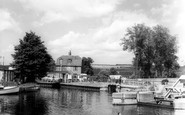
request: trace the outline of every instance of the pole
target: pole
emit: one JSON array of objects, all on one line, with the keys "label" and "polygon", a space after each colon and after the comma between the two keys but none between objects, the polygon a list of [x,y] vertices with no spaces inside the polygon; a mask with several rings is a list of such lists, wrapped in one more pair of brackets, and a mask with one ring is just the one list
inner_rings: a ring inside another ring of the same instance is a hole
[{"label": "pole", "polygon": [[135,78],[138,78],[138,74],[137,76],[138,72],[138,52],[136,52],[135,56],[136,56],[135,69]]},{"label": "pole", "polygon": [[3,57],[3,67],[4,65],[4,55]]},{"label": "pole", "polygon": [[[0,65],[2,65],[2,62],[0,61]],[[2,56],[0,56],[0,60],[2,58]]]}]

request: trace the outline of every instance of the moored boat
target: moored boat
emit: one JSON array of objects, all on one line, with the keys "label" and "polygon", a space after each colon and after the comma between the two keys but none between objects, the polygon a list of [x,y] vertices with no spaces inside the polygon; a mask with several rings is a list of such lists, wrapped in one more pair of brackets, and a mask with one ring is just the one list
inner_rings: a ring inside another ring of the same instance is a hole
[{"label": "moored boat", "polygon": [[27,83],[28,84],[24,84],[20,85],[20,92],[31,92],[38,91],[40,88],[40,86],[36,84],[32,84],[31,82],[31,84]]},{"label": "moored boat", "polygon": [[112,96],[113,99],[112,102],[113,105],[130,105],[137,104],[137,92],[115,92],[117,93],[113,93]]},{"label": "moored boat", "polygon": [[19,93],[19,88],[20,90],[19,86],[9,86],[7,87],[2,88],[4,89],[0,89],[0,95],[4,95],[13,94]]},{"label": "moored boat", "polygon": [[48,81],[36,79],[36,81],[35,79],[36,83],[42,87],[49,87],[56,88],[60,88],[60,82],[58,81],[52,80],[54,81]]},{"label": "moored boat", "polygon": [[[185,75],[182,75],[174,84],[172,87],[168,87],[164,89],[168,90],[164,93],[160,94],[154,92],[154,99],[150,101],[145,101],[146,98],[144,98],[141,100],[139,100],[138,104],[141,105],[150,106],[166,108],[178,109],[183,110],[181,109],[185,110],[185,86],[184,88],[185,84]],[[144,96],[145,95],[140,95],[140,97]],[[179,87],[180,86],[182,87]]]}]

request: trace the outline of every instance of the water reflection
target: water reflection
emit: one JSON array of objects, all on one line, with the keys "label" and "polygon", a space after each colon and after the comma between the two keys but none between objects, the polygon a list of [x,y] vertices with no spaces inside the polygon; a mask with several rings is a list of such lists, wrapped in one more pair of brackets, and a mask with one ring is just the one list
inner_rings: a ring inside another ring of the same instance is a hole
[{"label": "water reflection", "polygon": [[25,94],[20,94],[19,96],[19,100],[16,104],[15,106],[16,108],[15,114],[18,115],[45,115],[47,112],[48,105],[46,100],[39,95],[39,93],[27,93]]},{"label": "water reflection", "polygon": [[16,107],[15,109],[15,104],[18,103],[19,99],[20,98],[16,95],[12,95],[8,96],[0,96],[0,114],[11,114],[15,113]]},{"label": "water reflection", "polygon": [[112,98],[110,93],[104,92],[98,92],[88,91],[73,89],[69,89],[61,88],[60,90],[56,89],[45,88],[41,88],[40,91],[36,92],[28,93],[17,95],[4,96],[0,96],[0,114],[19,115],[118,115],[118,111],[119,112],[123,115],[182,115],[185,111],[183,110],[173,111],[175,110],[169,109],[153,108],[145,106],[130,105],[128,106],[113,106],[111,102],[112,102]]}]

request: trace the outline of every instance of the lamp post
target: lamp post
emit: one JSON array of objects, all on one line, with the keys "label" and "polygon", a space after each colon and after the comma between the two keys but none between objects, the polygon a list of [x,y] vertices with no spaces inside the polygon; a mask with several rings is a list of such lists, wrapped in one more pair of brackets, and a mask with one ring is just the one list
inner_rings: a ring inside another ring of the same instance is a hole
[{"label": "lamp post", "polygon": [[[152,69],[153,67],[156,75],[155,65],[154,61],[152,64]],[[154,80],[153,81],[153,87],[154,85]],[[154,78],[155,80],[155,74],[154,76],[153,80]]]},{"label": "lamp post", "polygon": [[162,79],[164,77],[163,73],[164,75],[164,64],[162,64],[162,77],[161,75]]},{"label": "lamp post", "polygon": [[4,55],[3,57],[3,67],[4,65]]},{"label": "lamp post", "polygon": [[[4,56],[0,56],[0,60],[2,58],[2,61],[0,62],[0,65],[4,65]],[[3,62],[2,61],[3,61]]]}]

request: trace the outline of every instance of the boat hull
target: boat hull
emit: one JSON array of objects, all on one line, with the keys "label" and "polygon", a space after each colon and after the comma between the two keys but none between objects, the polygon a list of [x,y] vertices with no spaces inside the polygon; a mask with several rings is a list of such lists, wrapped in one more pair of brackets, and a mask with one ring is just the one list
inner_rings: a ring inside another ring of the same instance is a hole
[{"label": "boat hull", "polygon": [[36,80],[36,83],[42,87],[49,87],[56,88],[60,88],[60,82],[47,82],[39,80]]},{"label": "boat hull", "polygon": [[40,87],[39,85],[32,85],[24,86],[24,85],[20,87],[20,92],[32,92],[37,91],[41,88]]},{"label": "boat hull", "polygon": [[112,96],[113,99],[112,102],[113,105],[130,105],[137,104],[137,92],[116,92],[118,93],[113,93]]},{"label": "boat hull", "polygon": [[0,90],[0,95],[4,95],[13,94],[19,93],[19,89],[21,89],[17,86],[13,86],[15,87],[5,87],[5,88]]}]

